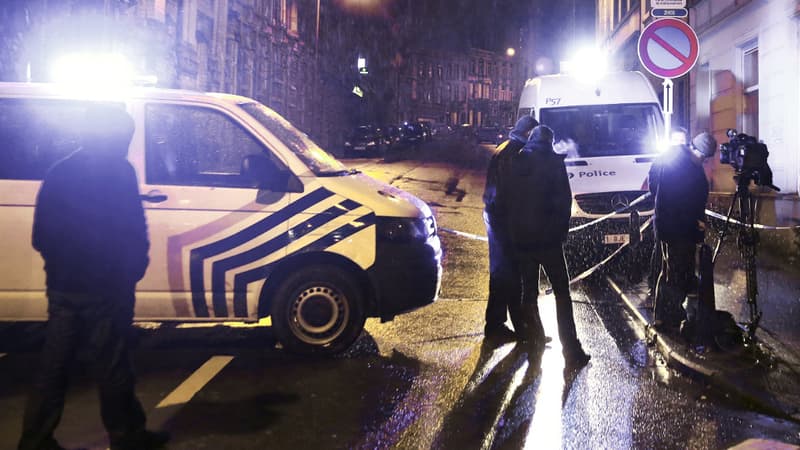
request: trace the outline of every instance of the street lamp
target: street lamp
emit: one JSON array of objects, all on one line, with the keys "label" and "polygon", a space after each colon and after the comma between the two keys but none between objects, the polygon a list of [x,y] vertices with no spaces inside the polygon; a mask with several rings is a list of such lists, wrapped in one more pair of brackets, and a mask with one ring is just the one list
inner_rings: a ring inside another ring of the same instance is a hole
[{"label": "street lamp", "polygon": [[506,49],[506,55],[510,57],[512,57],[515,55],[516,51],[513,47],[510,47]]}]

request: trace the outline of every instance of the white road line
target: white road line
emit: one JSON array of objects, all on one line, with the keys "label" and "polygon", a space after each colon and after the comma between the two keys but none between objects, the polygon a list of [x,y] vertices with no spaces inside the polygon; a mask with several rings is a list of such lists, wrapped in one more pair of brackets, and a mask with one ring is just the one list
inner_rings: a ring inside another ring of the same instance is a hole
[{"label": "white road line", "polygon": [[175,405],[185,404],[233,359],[233,356],[214,356],[207,361],[158,404],[155,408],[162,408]]}]

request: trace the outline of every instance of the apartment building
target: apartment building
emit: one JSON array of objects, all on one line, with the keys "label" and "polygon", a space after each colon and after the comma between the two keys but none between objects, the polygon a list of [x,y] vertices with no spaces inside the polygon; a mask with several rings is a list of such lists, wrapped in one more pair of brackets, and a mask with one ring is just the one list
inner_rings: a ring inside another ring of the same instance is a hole
[{"label": "apartment building", "polygon": [[332,3],[301,0],[70,0],[56,2],[45,0],[6,0],[0,6],[0,18],[5,26],[0,31],[0,79],[7,81],[50,81],[50,64],[62,54],[78,52],[114,52],[124,54],[139,73],[157,76],[157,86],[234,93],[252,97],[270,106],[325,145],[338,141],[349,124],[347,120],[352,85],[342,77],[355,63],[355,55],[350,54],[357,38],[356,34],[342,28],[352,25]]},{"label": "apartment building", "polygon": [[513,125],[519,93],[524,82],[522,64],[512,56],[474,48],[465,53],[445,50],[415,50],[408,55],[408,62],[397,73],[400,93],[397,120],[424,120],[453,125],[470,124],[476,126]]},{"label": "apartment building", "polygon": [[[782,194],[797,194],[800,183],[800,62],[800,0],[687,0],[688,21],[698,35],[700,46],[698,62],[688,75],[675,80],[674,124],[686,127],[694,134],[704,130],[712,131],[719,142],[727,142],[726,130],[731,128],[756,136],[767,144],[770,150],[769,163],[774,173],[774,183],[782,189]],[[597,42],[609,50],[616,68],[624,70],[641,70],[636,47],[641,30],[654,19],[650,14],[651,0],[597,0]],[[735,191],[732,168],[716,159],[707,163],[713,191],[721,192]],[[659,93],[661,80],[653,77],[654,86]]]}]

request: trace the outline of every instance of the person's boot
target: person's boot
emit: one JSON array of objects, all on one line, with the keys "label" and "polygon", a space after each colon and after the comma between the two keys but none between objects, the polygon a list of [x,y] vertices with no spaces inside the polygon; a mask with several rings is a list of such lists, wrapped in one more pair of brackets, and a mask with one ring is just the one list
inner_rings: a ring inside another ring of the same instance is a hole
[{"label": "person's boot", "polygon": [[507,342],[516,341],[517,337],[516,333],[503,324],[498,325],[490,326],[489,325],[485,326],[484,331],[485,339],[488,339],[498,343],[503,342],[503,343]]},{"label": "person's boot", "polygon": [[576,341],[575,343],[565,344],[567,345],[562,344],[562,352],[565,362],[565,368],[580,369],[590,362],[591,356],[585,352],[580,343]]}]

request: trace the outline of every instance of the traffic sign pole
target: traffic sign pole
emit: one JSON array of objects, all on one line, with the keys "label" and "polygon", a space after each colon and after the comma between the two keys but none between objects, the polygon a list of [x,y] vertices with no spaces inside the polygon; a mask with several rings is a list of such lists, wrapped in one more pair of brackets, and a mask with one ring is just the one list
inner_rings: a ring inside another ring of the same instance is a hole
[{"label": "traffic sign pole", "polygon": [[673,110],[673,81],[670,79],[664,79],[663,84],[663,110],[665,122],[665,135],[667,139],[670,139],[671,129],[671,117]]}]

